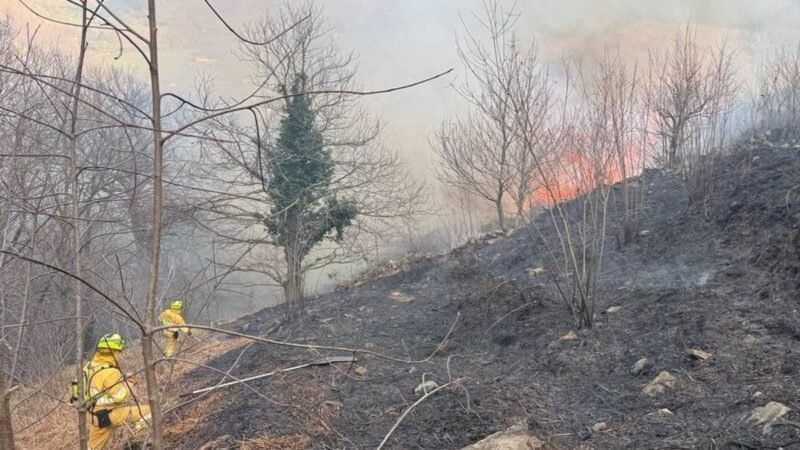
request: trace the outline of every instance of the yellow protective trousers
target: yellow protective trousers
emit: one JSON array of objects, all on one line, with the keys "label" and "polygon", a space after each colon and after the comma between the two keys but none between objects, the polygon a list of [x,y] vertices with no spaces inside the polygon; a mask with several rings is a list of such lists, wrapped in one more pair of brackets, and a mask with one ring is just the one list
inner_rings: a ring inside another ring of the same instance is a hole
[{"label": "yellow protective trousers", "polygon": [[109,415],[111,426],[103,428],[99,427],[95,416],[91,414],[87,414],[88,429],[88,444],[89,450],[102,450],[119,427],[126,423],[131,426],[132,430],[136,433],[147,427],[151,419],[149,406],[145,405],[134,405],[132,406],[118,407],[110,410]]},{"label": "yellow protective trousers", "polygon": [[178,338],[175,338],[174,335],[176,333],[169,332],[165,334],[165,343],[164,352],[166,357],[171,357],[175,354],[178,349]]}]

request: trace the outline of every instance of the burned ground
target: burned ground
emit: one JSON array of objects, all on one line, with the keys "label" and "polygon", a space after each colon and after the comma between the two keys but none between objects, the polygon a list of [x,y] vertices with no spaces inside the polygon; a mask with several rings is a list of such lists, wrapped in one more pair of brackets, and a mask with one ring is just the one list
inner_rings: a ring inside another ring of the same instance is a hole
[{"label": "burned ground", "polygon": [[[357,364],[307,368],[221,390],[171,413],[168,436],[174,448],[195,449],[213,441],[227,443],[205,448],[289,448],[363,448],[376,448],[404,410],[418,398],[413,389],[424,380],[462,381],[429,397],[404,418],[385,448],[457,449],[521,420],[527,420],[534,432],[554,448],[800,448],[800,429],[778,425],[768,434],[746,420],[754,408],[776,400],[792,409],[788,417],[796,422],[800,408],[800,319],[798,293],[800,286],[800,180],[795,145],[763,143],[722,160],[716,172],[716,190],[705,204],[689,206],[678,174],[649,170],[637,186],[647,192],[641,235],[625,246],[618,241],[620,227],[612,210],[596,323],[592,330],[575,330],[570,315],[549,290],[547,273],[532,276],[528,269],[544,266],[536,244],[539,234],[526,229],[473,242],[445,256],[418,259],[399,272],[340,289],[312,301],[303,323],[277,326],[281,309],[268,309],[239,320],[231,328],[240,332],[296,342],[359,348],[414,362],[401,362],[359,352]],[[315,351],[256,343],[219,356],[209,364],[238,377],[267,372],[342,352]],[[217,383],[222,376],[200,367],[179,382],[181,392]],[[641,388],[663,370],[676,378],[675,386],[656,398],[644,395]],[[653,366],[638,377],[628,373],[633,364],[646,356]],[[686,350],[697,348],[713,354],[705,361],[687,358]],[[546,238],[551,231],[546,214],[540,218],[539,229]],[[425,360],[439,345],[455,322],[452,335],[432,358]],[[606,431],[591,433],[591,426],[606,421]],[[558,340],[572,330],[576,339]],[[655,414],[666,407],[673,415]]]}]

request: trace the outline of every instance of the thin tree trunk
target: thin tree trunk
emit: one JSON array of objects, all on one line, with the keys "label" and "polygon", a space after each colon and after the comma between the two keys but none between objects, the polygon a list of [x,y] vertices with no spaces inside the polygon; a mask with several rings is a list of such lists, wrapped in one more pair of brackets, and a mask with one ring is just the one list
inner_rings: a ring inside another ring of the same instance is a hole
[{"label": "thin tree trunk", "polygon": [[[84,62],[86,53],[87,25],[87,0],[82,0],[82,20],[80,48],[73,88],[71,92],[71,113],[69,139],[69,166],[71,201],[71,217],[74,254],[74,262],[73,273],[77,276],[73,281],[73,288],[75,297],[76,339],[75,369],[79,392],[84,392],[82,369],[84,357],[84,333],[82,315],[83,315],[82,286],[78,280],[81,276],[81,239],[79,215],[79,178],[77,155],[77,120]],[[78,407],[79,446],[80,450],[86,450],[88,446],[85,406],[80,403]]]},{"label": "thin tree trunk", "polygon": [[498,219],[498,224],[501,230],[504,232],[506,231],[505,217],[502,205],[503,192],[501,191],[495,201],[496,208]]},{"label": "thin tree trunk", "polygon": [[[15,449],[14,440],[9,401],[9,394],[7,391],[5,371],[3,370],[6,366],[6,359],[5,346],[0,343],[0,449]],[[4,323],[6,310],[5,297],[5,289],[4,284],[0,283],[0,324]],[[4,228],[2,244],[0,246],[4,251],[8,240],[8,235],[10,227],[11,217],[10,212],[6,211],[6,223]],[[5,253],[0,256],[0,271],[4,267],[5,261]]]},{"label": "thin tree trunk", "polygon": [[159,278],[161,231],[163,206],[162,191],[162,173],[163,145],[161,127],[161,101],[159,74],[158,55],[156,9],[155,0],[148,0],[149,38],[150,70],[152,106],[153,150],[154,171],[153,176],[153,193],[151,255],[146,306],[147,313],[144,328],[142,342],[142,353],[147,384],[147,391],[151,409],[152,445],[153,450],[162,450],[162,415],[159,392],[154,365],[154,355],[153,328],[156,324],[157,290]]},{"label": "thin tree trunk", "polygon": [[[17,367],[20,354],[23,348],[24,333],[26,328],[24,325],[26,322],[31,291],[32,270],[33,262],[28,262],[26,270],[26,278],[24,287],[22,309],[20,314],[19,327],[14,353],[9,374],[13,377],[17,374]],[[33,258],[35,257],[34,253],[36,249],[37,242],[36,241],[38,229],[37,222],[39,217],[34,213],[32,224],[32,233],[30,249],[30,257]]]},{"label": "thin tree trunk", "polygon": [[287,278],[284,284],[284,295],[290,310],[290,319],[298,319],[304,313],[304,275],[302,269],[302,258],[298,257],[295,249],[286,249],[285,253],[287,265]]},{"label": "thin tree trunk", "polygon": [[[6,375],[0,370],[0,450],[15,450],[12,419],[9,402],[9,394],[6,384]],[[5,366],[6,353],[4,348],[0,348],[0,368]]]},{"label": "thin tree trunk", "polygon": [[[3,283],[0,283],[0,324],[6,323],[6,317],[7,309],[6,305],[5,288]],[[8,235],[11,224],[11,219],[12,217],[10,212],[6,207],[6,221],[3,233],[2,245],[0,243],[0,249],[6,250],[8,242]],[[5,253],[0,254],[0,272],[5,267]]]}]

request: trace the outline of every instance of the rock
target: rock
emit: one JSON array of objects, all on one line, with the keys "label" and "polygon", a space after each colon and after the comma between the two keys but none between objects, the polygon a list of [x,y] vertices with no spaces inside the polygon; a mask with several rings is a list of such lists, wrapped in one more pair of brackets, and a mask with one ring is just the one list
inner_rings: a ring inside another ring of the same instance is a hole
[{"label": "rock", "polygon": [[395,291],[390,293],[388,297],[393,300],[402,303],[407,303],[413,300],[413,297],[411,296],[406,295],[400,292]]},{"label": "rock", "polygon": [[601,422],[594,424],[592,427],[592,431],[596,433],[602,432],[607,430],[608,428],[606,422]]},{"label": "rock", "polygon": [[619,306],[611,306],[604,312],[611,314],[619,312],[622,308]]},{"label": "rock", "polygon": [[649,235],[650,234],[650,230],[642,230],[639,232],[639,236],[644,237]]},{"label": "rock", "polygon": [[577,335],[572,331],[569,331],[568,333],[562,336],[558,339],[552,342],[548,345],[548,348],[554,348],[558,346],[561,342],[572,341],[577,339]]},{"label": "rock", "polygon": [[752,398],[756,399],[759,398],[763,396],[763,392],[759,391],[756,391],[756,392],[752,394]]},{"label": "rock", "polygon": [[698,360],[704,361],[708,359],[713,355],[709,353],[702,350],[696,349],[690,349],[687,351],[687,355],[691,358]]},{"label": "rock", "polygon": [[534,268],[532,267],[527,269],[528,275],[531,277],[535,277],[545,272],[545,269],[542,267],[538,267]]},{"label": "rock", "polygon": [[667,388],[674,388],[676,381],[676,379],[666,371],[661,371],[657,377],[643,388],[642,393],[649,396],[654,397],[664,393]]},{"label": "rock", "polygon": [[634,376],[637,376],[649,373],[653,365],[651,361],[647,358],[642,358],[638,360],[630,370],[629,373]]},{"label": "rock", "polygon": [[563,336],[559,338],[559,341],[569,341],[577,339],[577,335],[573,332],[575,331],[569,331],[568,333]]},{"label": "rock", "polygon": [[439,387],[438,383],[432,380],[428,380],[418,385],[414,390],[414,394],[419,396],[424,395],[433,390]]},{"label": "rock", "polygon": [[368,372],[368,371],[365,367],[361,366],[358,366],[354,371],[355,374],[359,376],[365,376]]},{"label": "rock", "polygon": [[762,432],[767,435],[771,430],[773,424],[779,419],[789,412],[791,410],[787,406],[779,402],[771,401],[764,406],[755,408],[750,416],[747,420],[747,422],[751,422],[757,425],[764,425]]},{"label": "rock", "polygon": [[749,345],[755,344],[759,342],[759,338],[751,334],[747,334],[743,339],[743,343]]},{"label": "rock", "polygon": [[661,408],[654,414],[658,417],[667,417],[674,416],[674,412],[673,414],[669,409],[665,408]]},{"label": "rock", "polygon": [[530,433],[526,422],[521,422],[503,431],[495,433],[477,442],[462,448],[461,450],[533,450],[545,448],[545,443]]},{"label": "rock", "polygon": [[342,403],[334,401],[323,401],[322,405],[331,409],[335,411],[338,411],[342,409],[344,405]]}]

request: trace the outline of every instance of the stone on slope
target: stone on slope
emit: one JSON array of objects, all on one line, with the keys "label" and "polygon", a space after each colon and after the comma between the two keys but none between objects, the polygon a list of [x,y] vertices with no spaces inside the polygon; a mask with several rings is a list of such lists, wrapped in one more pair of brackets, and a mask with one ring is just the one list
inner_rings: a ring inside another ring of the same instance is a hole
[{"label": "stone on slope", "polygon": [[569,341],[577,339],[577,336],[574,331],[569,331],[568,333],[558,339],[561,341]]},{"label": "stone on slope", "polygon": [[503,431],[495,433],[477,442],[463,448],[461,450],[529,450],[544,449],[545,443],[530,433],[526,422],[521,422]]},{"label": "stone on slope", "polygon": [[771,401],[764,406],[755,408],[747,421],[760,425],[764,425],[763,430],[763,434],[768,434],[771,430],[773,424],[787,414],[791,410],[787,406],[779,402]]},{"label": "stone on slope", "polygon": [[687,351],[687,355],[691,358],[702,361],[704,361],[708,359],[712,356],[712,354],[698,349],[690,349]]},{"label": "stone on slope", "polygon": [[414,390],[415,395],[421,396],[426,394],[439,387],[439,385],[435,381],[429,380],[423,383],[419,384]]},{"label": "stone on slope", "polygon": [[393,300],[397,302],[403,303],[407,303],[415,299],[411,296],[402,293],[397,291],[395,291],[390,293],[388,297]]},{"label": "stone on slope", "polygon": [[649,373],[651,369],[653,364],[649,359],[645,357],[638,360],[630,370],[629,373],[634,376],[637,376]]},{"label": "stone on slope", "polygon": [[649,396],[654,397],[664,393],[667,388],[674,388],[676,379],[666,371],[661,371],[658,376],[644,387],[642,391],[644,394]]},{"label": "stone on slope", "polygon": [[542,267],[532,267],[527,269],[528,275],[533,278],[545,272],[545,269]]},{"label": "stone on slope", "polygon": [[661,408],[654,414],[658,417],[667,417],[674,416],[673,412],[666,408]]}]

